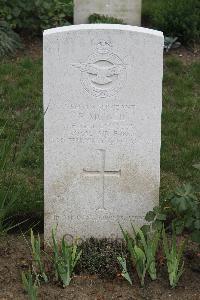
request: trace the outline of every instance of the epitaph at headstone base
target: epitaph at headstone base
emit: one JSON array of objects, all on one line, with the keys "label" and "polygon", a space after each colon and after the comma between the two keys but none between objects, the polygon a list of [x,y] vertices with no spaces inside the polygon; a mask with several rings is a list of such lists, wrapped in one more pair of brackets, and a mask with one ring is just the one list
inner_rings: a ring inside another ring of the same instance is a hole
[{"label": "epitaph at headstone base", "polygon": [[129,229],[131,221],[140,225],[144,223],[144,217],[147,211],[151,210],[159,201],[161,125],[163,50],[163,35],[159,32],[137,27],[117,25],[83,25],[58,28],[45,31],[44,36],[44,109],[48,108],[45,117],[45,214],[45,236],[47,240],[50,236],[52,226],[58,223],[58,234],[60,238],[64,235],[78,236],[85,238],[92,236],[99,238],[106,237],[116,238],[121,236],[119,224]]}]

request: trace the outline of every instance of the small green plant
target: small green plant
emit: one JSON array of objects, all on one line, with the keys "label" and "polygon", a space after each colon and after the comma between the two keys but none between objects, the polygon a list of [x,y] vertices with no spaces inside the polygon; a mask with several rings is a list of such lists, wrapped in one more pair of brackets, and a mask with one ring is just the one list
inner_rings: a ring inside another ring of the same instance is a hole
[{"label": "small green plant", "polygon": [[[31,228],[31,245],[33,260],[34,261],[33,268],[35,275],[36,273],[37,278],[38,276],[43,279],[46,284],[48,282],[48,278],[45,272],[45,268],[43,262],[41,258],[41,247],[40,238],[39,233],[37,238],[36,238],[33,233],[33,231]],[[38,273],[39,271],[39,275]]]},{"label": "small green plant", "polygon": [[102,15],[98,14],[94,14],[90,15],[88,19],[89,21],[89,23],[99,23],[116,24],[124,24],[123,20],[121,19],[116,18],[109,16]]},{"label": "small green plant", "polygon": [[162,235],[163,243],[163,247],[165,255],[167,262],[167,266],[169,278],[170,285],[172,288],[176,287],[180,278],[184,271],[183,253],[185,248],[186,242],[186,240],[182,241],[178,248],[177,246],[175,230],[173,228],[171,246],[169,245],[164,226],[163,225]]},{"label": "small green plant", "polygon": [[180,47],[181,45],[181,43],[177,41],[179,39],[176,37],[169,37],[165,36],[164,39],[164,49],[167,53],[168,52],[172,49],[175,49]]},{"label": "small green plant", "polygon": [[38,288],[35,281],[33,280],[33,276],[30,270],[26,273],[22,272],[22,282],[24,290],[26,291],[30,300],[37,300]]},{"label": "small green plant", "polygon": [[[160,206],[154,207],[153,211],[148,212],[145,217],[146,221],[151,222],[151,227],[161,229],[164,222],[167,229],[171,229],[173,225],[177,234],[181,234],[185,230],[190,234],[190,238],[195,242],[200,243],[200,202],[197,196],[198,193],[196,191],[190,184],[186,184],[178,188],[172,193],[163,201],[161,202]],[[143,226],[148,229],[149,225]]]},{"label": "small green plant", "polygon": [[118,256],[117,259],[122,269],[122,274],[121,272],[122,277],[124,277],[132,286],[132,281],[129,274],[127,270],[127,266],[126,259],[124,256]]},{"label": "small green plant", "polygon": [[0,58],[1,58],[8,55],[14,54],[16,50],[22,47],[21,41],[19,35],[12,30],[7,22],[3,21],[0,20]]},{"label": "small green plant", "polygon": [[61,281],[64,288],[70,284],[72,277],[74,269],[81,256],[82,251],[78,251],[78,248],[76,244],[69,245],[65,240],[63,236],[60,252],[59,249],[58,244],[56,240],[56,230],[52,228],[52,236],[53,244],[54,258],[53,256],[54,261],[54,265],[57,279]]},{"label": "small green plant", "polygon": [[152,211],[147,212],[146,217],[145,215],[145,220],[151,224],[147,225],[144,225],[142,228],[143,231],[145,232],[149,230],[151,229],[149,228],[161,230],[163,226],[163,220],[164,222],[167,218],[167,213],[160,204],[160,206],[159,206],[155,206]]},{"label": "small green plant", "polygon": [[160,236],[160,232],[157,230],[153,231],[153,230],[150,231],[145,235],[141,229],[137,227],[132,225],[133,232],[132,236],[120,226],[130,254],[133,261],[135,265],[137,273],[141,283],[141,286],[144,286],[144,282],[147,271],[153,281],[157,278],[156,271],[156,253],[158,246]]}]

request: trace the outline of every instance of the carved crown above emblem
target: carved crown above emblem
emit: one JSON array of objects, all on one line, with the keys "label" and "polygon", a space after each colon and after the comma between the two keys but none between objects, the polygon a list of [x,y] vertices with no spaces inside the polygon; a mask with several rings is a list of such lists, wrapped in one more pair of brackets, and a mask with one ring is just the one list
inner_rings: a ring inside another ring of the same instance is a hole
[{"label": "carved crown above emblem", "polygon": [[97,43],[96,48],[97,52],[101,54],[105,54],[111,52],[112,50],[112,44],[110,42],[103,40],[101,40]]}]

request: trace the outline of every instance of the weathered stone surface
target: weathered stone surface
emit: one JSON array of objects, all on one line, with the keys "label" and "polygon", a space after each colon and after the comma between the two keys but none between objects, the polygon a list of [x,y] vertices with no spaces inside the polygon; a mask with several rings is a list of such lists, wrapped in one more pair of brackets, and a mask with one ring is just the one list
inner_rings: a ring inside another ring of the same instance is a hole
[{"label": "weathered stone surface", "polygon": [[158,203],[159,195],[160,169],[161,121],[162,91],[163,53],[163,36],[161,32],[137,27],[118,25],[80,25],[51,29],[44,32],[44,110],[48,109],[45,115],[45,183],[45,234],[48,239],[53,224],[58,223],[58,233],[60,237],[65,234],[84,237],[120,237],[118,222],[128,228],[131,220],[139,224],[143,223],[145,213]]},{"label": "weathered stone surface", "polygon": [[83,0],[74,0],[74,24],[88,24],[88,18],[91,14],[98,13],[98,14],[111,16],[123,20],[125,24],[139,26],[141,25],[141,12],[142,0]]}]

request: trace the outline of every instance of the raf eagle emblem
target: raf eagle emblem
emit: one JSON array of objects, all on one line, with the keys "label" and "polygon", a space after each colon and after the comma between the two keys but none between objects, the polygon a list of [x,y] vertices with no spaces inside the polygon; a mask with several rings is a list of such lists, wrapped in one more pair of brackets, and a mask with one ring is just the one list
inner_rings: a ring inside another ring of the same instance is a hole
[{"label": "raf eagle emblem", "polygon": [[122,65],[114,65],[107,67],[101,67],[95,64],[87,63],[82,63],[74,65],[75,67],[80,69],[81,72],[85,72],[88,74],[93,75],[91,81],[96,84],[103,85],[110,83],[113,81],[113,76],[118,75],[126,68]]},{"label": "raf eagle emblem", "polygon": [[123,86],[126,80],[126,66],[122,60],[119,56],[112,52],[112,44],[107,41],[99,41],[96,46],[93,54],[91,54],[85,62],[73,63],[72,66],[80,70],[81,76],[81,83],[85,90],[92,95],[99,98],[104,98],[114,96]]}]

